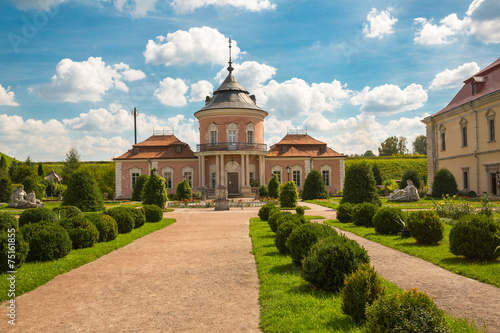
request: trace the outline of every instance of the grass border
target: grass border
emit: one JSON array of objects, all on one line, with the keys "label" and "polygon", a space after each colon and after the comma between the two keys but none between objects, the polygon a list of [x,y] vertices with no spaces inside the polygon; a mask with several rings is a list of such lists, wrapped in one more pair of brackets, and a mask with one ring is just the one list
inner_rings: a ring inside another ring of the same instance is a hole
[{"label": "grass border", "polygon": [[[133,230],[129,233],[125,234],[119,234],[116,239],[108,242],[97,243],[93,247],[81,249],[73,250],[65,257],[54,261],[44,262],[24,263],[17,271],[15,275],[16,287],[16,297],[33,290],[46,283],[58,276],[95,260],[113,251],[123,247],[144,236],[173,224],[177,220],[170,218],[164,218],[160,221],[155,223],[147,223],[141,227]],[[0,295],[0,302],[12,299],[8,295],[10,281],[6,279],[11,274],[0,274],[0,289],[2,292]]]}]

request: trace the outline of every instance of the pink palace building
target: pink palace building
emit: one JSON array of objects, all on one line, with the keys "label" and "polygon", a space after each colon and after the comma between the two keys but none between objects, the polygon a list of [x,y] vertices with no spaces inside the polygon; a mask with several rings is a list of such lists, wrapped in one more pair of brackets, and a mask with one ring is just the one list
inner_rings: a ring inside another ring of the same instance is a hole
[{"label": "pink palace building", "polygon": [[343,189],[345,169],[345,156],[327,147],[326,143],[314,139],[305,132],[290,132],[280,141],[268,149],[264,141],[264,120],[268,113],[257,105],[255,97],[242,87],[232,74],[233,68],[230,59],[228,68],[229,74],[219,88],[213,92],[213,97],[207,96],[205,106],[193,114],[199,121],[200,140],[194,153],[189,145],[178,139],[173,132],[157,132],[144,141],[133,145],[132,149],[114,159],[116,171],[116,199],[131,199],[134,183],[141,174],[149,174],[152,169],[165,179],[168,194],[176,193],[176,185],[184,179],[189,182],[194,191],[207,190],[209,197],[215,187],[221,185],[226,187],[229,196],[238,197],[252,196],[252,186],[267,184],[272,175],[276,174],[281,183],[291,180],[295,181],[299,191],[303,188],[304,181],[308,173],[315,168],[322,175],[328,192],[333,194]]}]

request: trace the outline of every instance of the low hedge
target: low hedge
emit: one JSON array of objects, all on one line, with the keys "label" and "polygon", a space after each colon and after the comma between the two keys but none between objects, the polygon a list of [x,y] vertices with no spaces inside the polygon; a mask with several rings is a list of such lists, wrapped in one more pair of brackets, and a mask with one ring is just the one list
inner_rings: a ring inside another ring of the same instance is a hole
[{"label": "low hedge", "polygon": [[146,219],[144,211],[141,207],[141,209],[137,209],[133,207],[125,207],[123,208],[127,209],[129,214],[133,217],[134,221],[134,228],[138,228],[144,225],[146,221]]},{"label": "low hedge", "polygon": [[40,261],[50,261],[65,257],[71,250],[72,246],[71,240],[66,230],[59,224],[42,221],[38,223],[28,223],[20,228],[21,233],[26,241],[29,245],[29,250],[26,260],[27,262]]}]

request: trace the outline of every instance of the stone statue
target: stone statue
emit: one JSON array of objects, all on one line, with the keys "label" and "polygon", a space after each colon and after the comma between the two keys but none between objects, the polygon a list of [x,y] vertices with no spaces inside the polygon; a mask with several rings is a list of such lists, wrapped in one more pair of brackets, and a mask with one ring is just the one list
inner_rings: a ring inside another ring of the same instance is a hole
[{"label": "stone statue", "polygon": [[407,180],[407,187],[401,190],[400,189],[396,189],[393,193],[388,196],[387,199],[389,201],[410,202],[417,201],[420,199],[418,192],[418,191],[411,180]]},{"label": "stone statue", "polygon": [[41,201],[36,199],[34,191],[28,194],[24,191],[24,186],[22,185],[15,189],[10,199],[8,207],[15,208],[21,208],[19,209],[29,208],[44,207],[44,205]]},{"label": "stone statue", "polygon": [[214,200],[215,210],[218,211],[225,210],[229,210],[229,201],[227,198],[227,191],[225,186],[219,185],[215,187],[215,191],[216,199]]}]

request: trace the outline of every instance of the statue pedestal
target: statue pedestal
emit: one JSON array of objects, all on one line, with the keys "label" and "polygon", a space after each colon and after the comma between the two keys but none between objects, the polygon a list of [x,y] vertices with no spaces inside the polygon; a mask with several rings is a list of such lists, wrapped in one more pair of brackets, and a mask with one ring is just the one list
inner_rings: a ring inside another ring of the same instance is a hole
[{"label": "statue pedestal", "polygon": [[214,200],[215,210],[216,211],[220,211],[229,210],[229,200],[225,199],[216,199],[218,200]]}]

